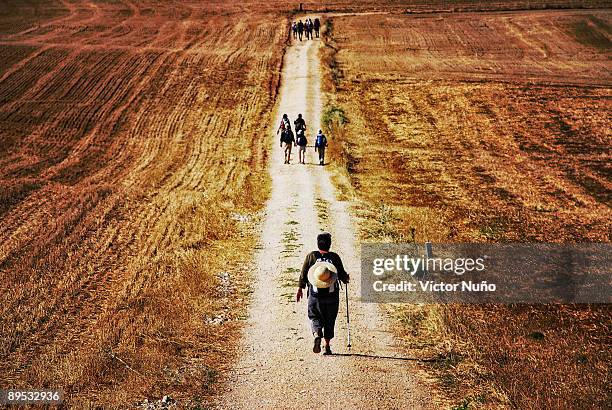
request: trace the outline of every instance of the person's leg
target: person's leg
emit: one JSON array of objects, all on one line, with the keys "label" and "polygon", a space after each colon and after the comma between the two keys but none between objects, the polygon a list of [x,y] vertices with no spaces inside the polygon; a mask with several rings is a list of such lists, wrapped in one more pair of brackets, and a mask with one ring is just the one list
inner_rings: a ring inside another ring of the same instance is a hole
[{"label": "person's leg", "polygon": [[322,315],[321,313],[318,299],[309,294],[308,299],[308,317],[311,322],[311,328],[314,338],[313,353],[320,353],[321,349],[321,341],[323,334]]},{"label": "person's leg", "polygon": [[339,299],[335,300],[331,300],[321,304],[321,311],[323,318],[323,335],[325,342],[325,354],[331,354],[330,341],[334,338],[335,334],[335,324],[339,308]]},{"label": "person's leg", "polygon": [[320,165],[324,165],[325,149],[325,147],[320,147],[319,150],[319,159]]}]

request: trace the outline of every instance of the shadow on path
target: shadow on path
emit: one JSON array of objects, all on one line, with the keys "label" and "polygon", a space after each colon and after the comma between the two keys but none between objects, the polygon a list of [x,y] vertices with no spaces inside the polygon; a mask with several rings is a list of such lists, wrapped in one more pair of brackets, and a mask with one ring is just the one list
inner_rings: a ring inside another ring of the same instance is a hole
[{"label": "shadow on path", "polygon": [[377,359],[397,360],[406,361],[429,362],[436,362],[440,359],[433,358],[425,359],[409,357],[405,357],[383,356],[373,355],[358,353],[332,353],[331,357],[337,356],[344,357],[359,357]]}]

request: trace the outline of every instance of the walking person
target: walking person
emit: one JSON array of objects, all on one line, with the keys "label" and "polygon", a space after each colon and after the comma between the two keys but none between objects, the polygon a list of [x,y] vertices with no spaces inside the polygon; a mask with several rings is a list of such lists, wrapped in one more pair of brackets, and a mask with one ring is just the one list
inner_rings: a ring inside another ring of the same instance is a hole
[{"label": "walking person", "polygon": [[330,234],[325,232],[317,235],[317,244],[318,250],[311,252],[306,256],[299,279],[299,285],[296,296],[296,301],[299,302],[303,297],[303,289],[307,288],[308,316],[311,322],[311,329],[314,337],[313,352],[317,353],[321,352],[321,340],[325,339],[324,355],[332,355],[330,343],[334,336],[335,324],[339,307],[339,280],[348,285],[350,277],[343,267],[342,261],[339,255],[330,251],[332,239]]},{"label": "walking person", "polygon": [[291,29],[293,34],[293,38],[296,39],[297,39],[297,23],[294,21],[292,24]]},{"label": "walking person", "polygon": [[291,150],[293,143],[295,142],[294,135],[291,129],[290,121],[287,114],[285,113],[282,118],[279,126],[276,132],[277,136],[280,131],[280,146],[285,148],[285,164],[288,164],[290,160]]},{"label": "walking person", "polygon": [[306,19],[305,24],[305,28],[306,38],[307,40],[310,39],[311,35],[311,23],[310,19]]},{"label": "walking person", "polygon": [[317,38],[321,37],[320,36],[320,28],[321,24],[319,18],[315,18],[313,25],[316,37]]},{"label": "walking person", "polygon": [[312,40],[314,38],[313,34],[314,28],[314,24],[312,20],[312,19],[309,18],[309,29],[310,39]]},{"label": "walking person", "polygon": [[301,19],[297,24],[297,28],[299,40],[302,41],[303,34],[304,30],[304,24]]},{"label": "walking person", "polygon": [[327,145],[327,140],[325,136],[322,132],[322,130],[319,130],[317,135],[316,137],[315,148],[315,152],[318,152],[319,156],[319,165],[324,165],[325,150],[328,144]]},{"label": "walking person", "polygon": [[305,154],[308,141],[307,140],[304,129],[297,130],[297,126],[296,128],[296,133],[297,135],[296,140],[296,144],[298,147],[298,151],[299,163],[301,164],[305,164]]},{"label": "walking person", "polygon": [[284,144],[284,164],[289,164],[291,155],[292,147],[295,143],[295,137],[293,132],[290,128],[286,128],[281,135],[281,148]]}]

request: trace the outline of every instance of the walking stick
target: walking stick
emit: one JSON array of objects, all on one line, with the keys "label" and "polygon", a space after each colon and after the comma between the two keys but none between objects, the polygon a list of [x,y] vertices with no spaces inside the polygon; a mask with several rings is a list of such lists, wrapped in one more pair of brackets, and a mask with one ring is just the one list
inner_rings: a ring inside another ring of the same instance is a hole
[{"label": "walking stick", "polygon": [[348,290],[348,284],[349,283],[345,284],[346,302],[346,306],[347,326],[347,346],[350,352],[351,347],[350,330],[350,328],[349,309]]}]

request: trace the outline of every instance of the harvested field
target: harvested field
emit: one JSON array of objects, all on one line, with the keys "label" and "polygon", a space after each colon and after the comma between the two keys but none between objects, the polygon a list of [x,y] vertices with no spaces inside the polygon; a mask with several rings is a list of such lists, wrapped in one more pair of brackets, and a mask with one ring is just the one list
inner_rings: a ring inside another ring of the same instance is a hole
[{"label": "harvested field", "polygon": [[[0,7],[0,358],[0,386],[63,388],[70,408],[127,408],[169,394],[182,407],[207,407],[237,355],[236,345],[250,292],[259,215],[268,192],[269,126],[273,118],[287,38],[286,23],[299,2],[104,0],[9,0]],[[304,9],[343,13],[331,17],[323,61],[327,67],[328,111],[310,108],[309,122],[327,122],[340,189],[359,200],[362,234],[366,240],[499,241],[610,241],[610,19],[609,2],[572,0],[483,2],[477,0],[304,2]],[[604,407],[610,401],[609,340],[612,313],[608,307],[578,306],[406,307],[395,311],[397,332],[417,358],[439,355],[439,364],[427,368],[459,406],[542,408]],[[408,376],[393,388],[427,407],[440,402],[401,361],[364,368],[355,356],[343,370],[354,379],[352,399],[385,400],[384,396],[370,393],[398,379],[378,374]],[[327,167],[315,170],[334,229],[349,236],[351,220],[327,183]],[[312,212],[312,190],[296,208],[319,219],[300,221],[310,237],[328,221]],[[355,324],[362,337],[371,337],[365,329],[381,330],[377,307],[369,305],[367,319]],[[262,342],[262,356],[245,358],[251,363],[279,359],[292,371],[285,354],[270,355]],[[396,353],[388,335],[360,344]],[[286,372],[275,390],[274,400],[287,400],[283,389],[294,381]],[[339,248],[354,255],[352,235]],[[288,304],[283,327],[298,313]],[[242,392],[247,407],[251,400],[248,382]],[[257,306],[269,315],[279,304]],[[260,255],[275,254],[271,241]],[[270,380],[262,373],[254,376],[264,385]],[[296,199],[283,193],[280,205]],[[300,342],[288,336],[283,348]],[[318,88],[299,97],[312,98]]]},{"label": "harvested field", "polygon": [[[357,81],[363,76],[367,79],[402,80],[416,78],[423,79],[464,80],[472,82],[493,80],[505,82],[607,85],[611,80],[608,51],[612,46],[609,36],[610,13],[606,11],[554,11],[459,13],[440,14],[435,17],[428,15],[405,16],[395,15],[368,17],[353,16],[339,19],[335,39],[342,50],[339,60],[350,62],[351,74]],[[342,48],[343,42],[350,42],[350,47]]]},{"label": "harvested field", "polygon": [[[332,16],[326,36],[328,47],[321,60],[328,66],[327,122],[335,162],[343,164],[336,178],[343,193],[357,197],[363,239],[370,241],[499,242],[609,242],[611,238],[611,97],[610,24],[612,13],[608,10],[551,10],[529,11],[403,15]],[[604,408],[610,400],[610,354],[605,342],[612,328],[612,310],[607,306],[406,306],[392,310],[398,320],[397,333],[416,354],[439,354],[445,361],[429,369],[438,374],[439,382],[461,408],[495,406],[525,408]]]},{"label": "harvested field", "polygon": [[147,398],[158,399],[166,393],[186,405],[203,401],[233,355],[232,341],[236,338],[248,286],[249,257],[255,240],[254,217],[267,196],[266,140],[261,138],[262,126],[271,122],[286,35],[281,15],[216,3],[139,1],[135,2],[44,2],[36,5],[10,3],[0,16],[0,306],[0,382],[3,386],[64,388],[70,407],[128,407]]},{"label": "harvested field", "polygon": [[[311,11],[333,13],[367,13],[376,12],[397,14],[458,12],[473,11],[501,11],[567,9],[604,8],[609,6],[609,2],[605,0],[552,0],[548,1],[510,0],[402,0],[387,0],[383,1],[371,0],[336,0],[321,2],[317,1],[301,2],[304,10]],[[289,2],[287,8],[298,6],[299,2],[293,3]]]}]

